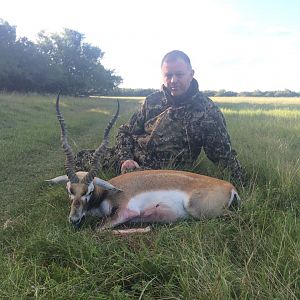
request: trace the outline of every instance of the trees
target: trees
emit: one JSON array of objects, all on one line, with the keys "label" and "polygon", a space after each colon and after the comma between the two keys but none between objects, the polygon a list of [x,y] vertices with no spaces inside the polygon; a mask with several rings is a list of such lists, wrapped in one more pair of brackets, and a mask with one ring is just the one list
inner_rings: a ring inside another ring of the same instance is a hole
[{"label": "trees", "polygon": [[10,86],[10,74],[16,67],[14,56],[14,45],[16,41],[16,28],[13,26],[11,26],[6,22],[0,19],[0,90]]},{"label": "trees", "polygon": [[48,34],[44,32],[39,32],[37,44],[35,44],[26,38],[22,38],[16,39],[16,28],[4,21],[0,19],[0,90],[16,91],[25,92],[29,91],[46,92],[56,92],[61,89],[67,94],[78,95],[101,94],[107,94],[122,82],[122,77],[114,75],[114,70],[108,70],[101,64],[101,60],[104,54],[101,49],[84,42],[84,35],[76,31],[70,29],[66,29],[60,34],[56,33]]},{"label": "trees", "polygon": [[232,97],[237,96],[237,93],[232,91],[227,91],[224,89],[219,90],[218,92],[216,92],[215,96],[222,97]]}]

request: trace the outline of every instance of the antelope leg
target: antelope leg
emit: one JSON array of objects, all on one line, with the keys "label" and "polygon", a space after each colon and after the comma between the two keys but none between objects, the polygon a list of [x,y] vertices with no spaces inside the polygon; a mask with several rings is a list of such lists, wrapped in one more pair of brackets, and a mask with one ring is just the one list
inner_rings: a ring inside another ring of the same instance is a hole
[{"label": "antelope leg", "polygon": [[134,211],[135,210],[130,210],[126,208],[115,212],[113,215],[108,217],[98,226],[97,231],[101,231],[112,228],[120,224],[122,224],[140,215],[140,212]]}]

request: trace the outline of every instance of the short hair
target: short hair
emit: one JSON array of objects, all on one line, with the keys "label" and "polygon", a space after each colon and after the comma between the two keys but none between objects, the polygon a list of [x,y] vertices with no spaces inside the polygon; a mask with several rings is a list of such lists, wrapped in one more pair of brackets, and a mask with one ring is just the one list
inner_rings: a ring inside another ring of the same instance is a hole
[{"label": "short hair", "polygon": [[161,62],[161,67],[163,66],[164,62],[173,61],[177,60],[178,59],[182,59],[186,64],[192,68],[191,64],[190,59],[183,51],[178,50],[174,50],[172,51],[167,53],[163,58]]}]

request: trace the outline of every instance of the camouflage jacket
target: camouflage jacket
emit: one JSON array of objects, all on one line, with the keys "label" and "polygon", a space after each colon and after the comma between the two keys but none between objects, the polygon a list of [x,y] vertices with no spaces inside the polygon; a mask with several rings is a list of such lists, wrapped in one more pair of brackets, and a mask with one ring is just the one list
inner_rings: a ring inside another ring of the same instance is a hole
[{"label": "camouflage jacket", "polygon": [[241,179],[242,172],[241,167],[236,157],[236,153],[231,147],[230,137],[227,132],[225,119],[220,110],[214,102],[199,91],[197,82],[194,78],[188,91],[184,96],[177,98],[170,95],[167,89],[163,86],[162,90],[154,93],[147,97],[144,103],[136,113],[131,118],[129,123],[121,126],[118,133],[115,153],[118,157],[119,161],[130,159],[137,161],[142,167],[147,167],[156,169],[168,166],[175,166],[179,164],[192,164],[197,158],[203,148],[207,156],[212,162],[220,164],[225,168],[229,168],[234,178]]}]

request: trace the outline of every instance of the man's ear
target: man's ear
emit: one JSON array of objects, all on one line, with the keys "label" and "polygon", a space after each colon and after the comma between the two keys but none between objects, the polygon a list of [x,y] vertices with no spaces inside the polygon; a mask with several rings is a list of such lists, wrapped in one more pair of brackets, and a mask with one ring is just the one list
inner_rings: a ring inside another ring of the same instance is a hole
[{"label": "man's ear", "polygon": [[67,183],[69,180],[68,176],[66,175],[61,175],[63,176],[59,176],[48,180],[44,180],[47,182],[57,184],[63,183]]}]

